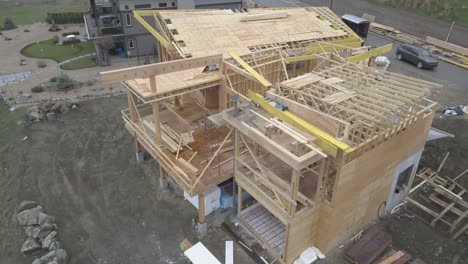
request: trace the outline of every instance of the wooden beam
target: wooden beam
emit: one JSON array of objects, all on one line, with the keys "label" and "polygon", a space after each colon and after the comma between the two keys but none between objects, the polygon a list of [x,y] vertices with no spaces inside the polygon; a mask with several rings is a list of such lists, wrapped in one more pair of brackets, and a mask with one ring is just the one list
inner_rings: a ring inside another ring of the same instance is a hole
[{"label": "wooden beam", "polygon": [[[136,12],[134,11],[133,13],[136,20],[140,22],[140,24],[154,36],[165,48],[167,48],[171,47],[171,43],[157,32],[150,24],[146,22],[142,16],[139,14],[142,14],[142,12]],[[149,15],[153,15],[152,11]]]},{"label": "wooden beam", "polygon": [[392,44],[388,44],[388,45],[383,46],[370,50],[370,51],[359,54],[346,58],[346,61],[353,63],[357,63],[363,61],[372,57],[378,56],[385,53],[389,52],[392,50],[393,46]]},{"label": "wooden beam", "polygon": [[310,54],[312,55],[306,55],[290,57],[285,58],[284,61],[288,64],[297,62],[310,60],[318,58],[318,56],[314,54]]},{"label": "wooden beam", "polygon": [[[162,144],[162,138],[160,124],[160,116],[159,103],[157,102],[153,102],[152,105],[153,125],[154,125],[155,133],[155,141],[156,145],[161,146]],[[156,81],[156,76],[152,76],[151,78],[150,76],[150,85],[152,92],[156,93],[157,92]]]},{"label": "wooden beam", "polygon": [[468,56],[468,48],[467,48],[460,46],[441,40],[428,36],[426,38],[426,42],[430,44],[444,49],[447,50],[458,53],[465,56]]},{"label": "wooden beam", "polygon": [[231,52],[228,54],[236,61],[248,72],[259,82],[264,86],[267,87],[273,85],[260,74],[251,67],[250,65],[237,55]]},{"label": "wooden beam", "polygon": [[316,127],[299,117],[286,110],[282,111],[274,107],[268,102],[259,94],[257,94],[249,90],[248,92],[248,96],[251,100],[260,105],[264,109],[271,114],[277,117],[299,129],[316,137],[314,143],[321,147],[324,151],[324,152],[333,157],[337,157],[339,150],[349,153],[355,150],[351,146],[339,140],[333,136]]},{"label": "wooden beam", "polygon": [[102,82],[111,83],[126,81],[127,80],[148,78],[152,76],[170,73],[180,71],[196,68],[203,67],[211,65],[220,64],[222,59],[222,55],[214,55],[205,57],[185,59],[170,61],[159,63],[119,69],[110,71],[100,72],[100,77]]}]

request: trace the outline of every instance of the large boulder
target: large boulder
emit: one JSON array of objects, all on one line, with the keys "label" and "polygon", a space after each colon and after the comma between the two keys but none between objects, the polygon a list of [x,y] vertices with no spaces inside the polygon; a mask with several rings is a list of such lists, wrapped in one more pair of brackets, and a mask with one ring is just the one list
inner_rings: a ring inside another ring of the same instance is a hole
[{"label": "large boulder", "polygon": [[25,231],[26,234],[31,237],[39,239],[39,241],[41,241],[48,235],[53,231],[57,229],[57,227],[55,223],[55,218],[51,216],[44,213],[39,213],[38,218],[38,225],[26,226]]},{"label": "large boulder", "polygon": [[19,206],[18,205],[17,213],[19,213],[25,210],[34,208],[35,207],[41,205],[38,202],[29,200],[24,200],[26,201],[21,202]]},{"label": "large boulder", "polygon": [[66,264],[68,260],[68,257],[66,251],[62,249],[58,249],[58,250],[51,251],[45,255],[40,258],[36,258],[32,263],[33,264],[52,264],[50,263],[59,264]]},{"label": "large boulder", "polygon": [[52,251],[57,250],[62,248],[62,246],[60,242],[56,239],[54,239],[50,244],[49,248],[47,249],[50,251]]},{"label": "large boulder", "polygon": [[37,225],[39,224],[39,214],[43,212],[43,210],[42,206],[37,206],[33,208],[25,210],[17,214],[17,219],[20,224],[24,226],[28,226]]},{"label": "large boulder", "polygon": [[22,245],[20,250],[22,254],[28,255],[37,251],[41,249],[41,244],[35,239],[31,237],[29,237]]},{"label": "large boulder", "polygon": [[51,232],[42,240],[42,248],[47,249],[48,249],[53,241],[56,240],[55,238],[57,234],[56,230]]},{"label": "large boulder", "polygon": [[28,115],[29,120],[32,121],[40,121],[42,116],[44,116],[39,113],[40,112],[32,111],[34,112],[30,112]]},{"label": "large boulder", "polygon": [[25,232],[28,237],[37,238],[38,238],[38,234],[39,234],[41,230],[39,226],[35,225],[36,226],[28,226],[25,228]]}]

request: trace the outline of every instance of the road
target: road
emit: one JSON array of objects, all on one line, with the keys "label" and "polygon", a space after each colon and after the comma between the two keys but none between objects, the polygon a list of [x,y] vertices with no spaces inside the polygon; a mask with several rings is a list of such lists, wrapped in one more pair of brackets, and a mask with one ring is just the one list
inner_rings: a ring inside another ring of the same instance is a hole
[{"label": "road", "polygon": [[[432,70],[422,70],[417,68],[413,65],[408,63],[396,60],[395,51],[399,44],[395,41],[376,34],[370,33],[365,44],[371,46],[382,46],[392,42],[394,51],[385,55],[390,59],[391,64],[388,70],[417,78],[444,84],[444,88],[440,92],[436,92],[432,98],[444,105],[449,106],[468,103],[465,93],[468,89],[468,85],[466,78],[468,71],[448,63],[441,61],[436,69]],[[306,6],[315,6],[319,5],[324,6],[329,6],[329,0],[311,1],[271,0],[256,0],[265,7],[283,7]],[[339,15],[344,14],[343,0],[338,1],[334,0],[333,9]],[[348,3],[360,2],[360,0],[353,0]],[[369,5],[366,1],[365,8]],[[396,10],[389,8],[392,12]]]},{"label": "road", "polygon": [[[451,23],[426,16],[421,15],[411,12],[399,9],[378,5],[367,0],[303,0],[299,1],[287,0],[254,0],[258,3],[268,7],[315,6],[330,6],[331,1],[333,1],[332,9],[337,15],[352,14],[360,16],[364,13],[370,14],[376,16],[376,22],[396,28],[403,32],[410,33],[421,38],[425,38],[426,36],[430,36],[441,39],[445,39],[450,27]],[[459,45],[466,46],[468,42],[468,28],[457,25],[455,26],[449,41]]]}]

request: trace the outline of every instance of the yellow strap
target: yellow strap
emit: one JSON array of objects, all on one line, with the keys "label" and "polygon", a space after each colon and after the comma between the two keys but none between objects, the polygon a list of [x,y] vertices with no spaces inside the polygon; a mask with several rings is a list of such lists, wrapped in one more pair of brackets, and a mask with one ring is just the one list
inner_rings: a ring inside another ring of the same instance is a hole
[{"label": "yellow strap", "polygon": [[372,50],[346,58],[347,61],[353,63],[357,63],[370,58],[373,57],[378,56],[385,53],[389,52],[392,50],[393,46],[392,44],[387,44],[389,45],[382,46]]},{"label": "yellow strap", "polygon": [[267,87],[273,85],[255,70],[246,62],[241,58],[237,55],[231,52],[228,54],[236,61],[248,72],[264,86]]},{"label": "yellow strap", "polygon": [[248,97],[253,101],[258,104],[264,109],[271,114],[277,117],[291,125],[299,129],[316,137],[314,143],[323,149],[324,152],[333,157],[337,157],[338,150],[342,150],[346,153],[350,153],[354,150],[351,146],[337,139],[333,136],[314,126],[301,118],[286,110],[282,111],[276,108],[266,101],[262,95],[252,92],[250,89],[248,92]]}]

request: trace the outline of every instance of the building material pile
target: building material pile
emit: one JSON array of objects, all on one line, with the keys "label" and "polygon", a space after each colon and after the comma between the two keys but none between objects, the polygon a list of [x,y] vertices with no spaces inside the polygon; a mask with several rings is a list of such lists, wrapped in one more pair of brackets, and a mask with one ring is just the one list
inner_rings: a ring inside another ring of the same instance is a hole
[{"label": "building material pile", "polygon": [[434,227],[439,221],[449,226],[449,232],[454,239],[463,234],[468,232],[468,196],[467,189],[459,183],[459,179],[468,173],[467,169],[457,176],[452,178],[446,177],[439,174],[440,168],[437,172],[429,168],[424,168],[417,173],[417,177],[422,181],[409,192],[414,194],[406,199],[408,202],[432,217],[430,224]]}]

